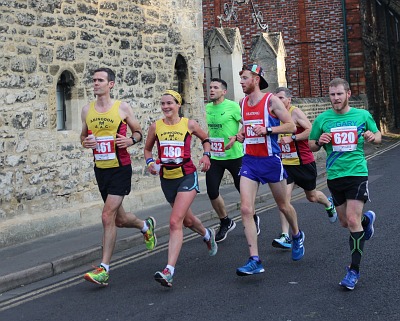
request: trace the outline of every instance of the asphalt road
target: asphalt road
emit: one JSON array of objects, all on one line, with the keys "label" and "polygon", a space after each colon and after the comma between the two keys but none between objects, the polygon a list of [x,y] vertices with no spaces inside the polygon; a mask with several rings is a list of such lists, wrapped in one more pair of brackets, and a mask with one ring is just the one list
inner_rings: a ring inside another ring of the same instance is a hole
[{"label": "asphalt road", "polygon": [[[305,243],[306,253],[301,261],[295,262],[291,260],[290,252],[271,247],[271,241],[280,233],[278,213],[273,203],[264,203],[265,210],[259,209],[262,231],[259,237],[260,255],[266,271],[260,275],[244,277],[236,276],[235,269],[246,262],[248,255],[245,239],[239,216],[237,227],[220,246],[217,256],[209,258],[205,245],[199,237],[187,237],[176,268],[173,288],[164,288],[153,280],[154,272],[163,268],[167,258],[166,246],[167,238],[160,239],[158,248],[150,253],[126,251],[117,258],[110,276],[110,286],[100,287],[83,280],[82,273],[86,266],[59,277],[47,280],[45,284],[27,289],[18,296],[0,303],[0,320],[59,320],[154,320],[275,320],[279,321],[316,320],[400,320],[399,292],[400,288],[399,273],[400,252],[397,248],[397,237],[400,225],[398,216],[400,204],[398,160],[400,156],[400,146],[369,159],[370,174],[369,183],[371,202],[366,204],[365,209],[373,209],[377,215],[374,237],[365,244],[360,280],[354,291],[343,290],[338,284],[345,274],[345,267],[350,261],[348,239],[350,234],[337,223],[331,225],[322,206],[308,203],[304,197],[296,196],[293,203],[298,213],[300,227],[306,234]],[[323,191],[328,192],[322,180],[320,184]],[[240,214],[236,211],[232,216]]]}]

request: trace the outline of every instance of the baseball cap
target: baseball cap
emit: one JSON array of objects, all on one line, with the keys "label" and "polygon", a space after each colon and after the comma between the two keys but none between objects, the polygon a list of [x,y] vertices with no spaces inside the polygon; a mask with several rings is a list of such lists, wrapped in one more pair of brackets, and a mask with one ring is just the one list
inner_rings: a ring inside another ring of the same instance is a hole
[{"label": "baseball cap", "polygon": [[256,64],[251,64],[249,65],[244,65],[242,69],[243,70],[248,70],[256,74],[260,77],[260,81],[259,85],[261,91],[262,90],[268,87],[268,84],[264,77],[265,74],[264,71],[261,66],[260,66]]}]

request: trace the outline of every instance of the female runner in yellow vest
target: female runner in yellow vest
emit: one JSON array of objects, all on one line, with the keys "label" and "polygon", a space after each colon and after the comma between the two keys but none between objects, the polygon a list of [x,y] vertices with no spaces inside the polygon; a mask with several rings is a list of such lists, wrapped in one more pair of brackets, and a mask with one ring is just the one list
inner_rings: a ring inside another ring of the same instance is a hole
[{"label": "female runner in yellow vest", "polygon": [[167,287],[171,287],[176,264],[183,242],[183,226],[187,227],[201,235],[208,248],[209,256],[217,254],[217,245],[215,241],[215,233],[213,229],[205,228],[201,222],[193,213],[190,207],[199,190],[196,168],[191,159],[190,147],[192,134],[201,139],[204,150],[204,154],[199,163],[202,172],[206,172],[210,167],[210,143],[206,133],[196,121],[179,116],[178,112],[182,102],[180,94],[172,90],[167,90],[161,97],[161,106],[164,118],[153,123],[149,128],[144,151],[146,162],[150,173],[156,175],[155,161],[152,156],[153,147],[157,143],[158,158],[161,162],[160,176],[161,186],[165,197],[172,207],[170,218],[170,234],[168,252],[168,263],[164,270],[156,272],[154,276],[156,281]]}]

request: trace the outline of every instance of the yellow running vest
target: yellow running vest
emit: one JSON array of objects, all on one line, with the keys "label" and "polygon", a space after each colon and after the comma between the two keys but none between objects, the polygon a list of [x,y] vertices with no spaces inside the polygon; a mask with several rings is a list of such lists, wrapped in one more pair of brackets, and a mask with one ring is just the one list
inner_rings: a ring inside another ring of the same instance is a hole
[{"label": "yellow running vest", "polygon": [[126,149],[127,148],[118,148],[115,143],[116,133],[126,136],[127,130],[127,124],[120,116],[119,109],[121,101],[116,100],[109,110],[103,113],[99,112],[95,109],[95,101],[91,102],[88,113],[86,117],[86,122],[89,130],[92,130],[97,142],[97,148],[93,150],[93,153],[96,167],[101,168],[113,168],[131,164],[130,156]]}]

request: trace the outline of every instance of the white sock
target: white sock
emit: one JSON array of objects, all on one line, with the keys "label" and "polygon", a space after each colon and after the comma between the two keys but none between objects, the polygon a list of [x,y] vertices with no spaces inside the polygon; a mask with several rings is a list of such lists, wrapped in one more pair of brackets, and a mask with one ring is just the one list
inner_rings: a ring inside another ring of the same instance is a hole
[{"label": "white sock", "polygon": [[209,241],[210,239],[210,234],[208,229],[206,227],[205,231],[206,229],[206,232],[203,238],[205,242],[206,241]]},{"label": "white sock", "polygon": [[141,231],[143,234],[146,233],[149,228],[147,225],[147,224],[144,220],[144,225],[142,229],[141,230]]},{"label": "white sock", "polygon": [[110,266],[104,263],[101,263],[100,266],[104,267],[107,273],[109,272],[110,268]]},{"label": "white sock", "polygon": [[174,273],[175,268],[173,266],[169,265],[167,265],[166,267],[170,272],[172,276]]}]

